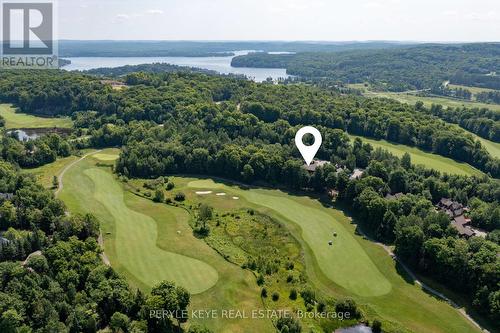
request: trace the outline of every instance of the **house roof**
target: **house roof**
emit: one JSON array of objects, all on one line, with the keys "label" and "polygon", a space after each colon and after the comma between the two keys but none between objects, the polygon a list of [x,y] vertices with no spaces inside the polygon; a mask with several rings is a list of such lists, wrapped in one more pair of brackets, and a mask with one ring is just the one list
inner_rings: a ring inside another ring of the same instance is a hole
[{"label": "house roof", "polygon": [[12,193],[0,193],[0,199],[9,200],[11,200],[13,198],[14,194]]},{"label": "house roof", "polygon": [[404,194],[400,192],[393,194],[388,193],[385,197],[386,199],[390,200],[394,199],[398,199],[402,197],[403,195],[404,197]]},{"label": "house roof", "polygon": [[452,222],[452,225],[456,228],[460,235],[470,236],[474,236],[475,232],[467,225],[470,221],[471,220],[466,219],[464,215],[460,215],[460,216],[455,217]]},{"label": "house roof", "polygon": [[447,207],[451,206],[453,202],[451,202],[453,201],[447,198],[441,198],[440,203],[442,205]]},{"label": "house roof", "polygon": [[358,179],[364,174],[364,170],[355,168],[353,172],[349,178],[352,180],[357,179]]},{"label": "house roof", "polygon": [[310,172],[315,172],[318,167],[321,167],[330,163],[329,161],[321,160],[313,160],[311,164],[309,165],[306,164],[302,167],[305,167],[303,168]]}]

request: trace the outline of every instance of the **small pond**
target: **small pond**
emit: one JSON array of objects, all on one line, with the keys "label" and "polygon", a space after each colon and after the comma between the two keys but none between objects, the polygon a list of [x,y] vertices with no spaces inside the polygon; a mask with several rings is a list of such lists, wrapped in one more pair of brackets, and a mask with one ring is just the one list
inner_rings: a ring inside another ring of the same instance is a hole
[{"label": "small pond", "polygon": [[14,129],[7,132],[7,135],[15,134],[19,141],[26,141],[33,140],[47,134],[52,133],[56,133],[62,135],[71,133],[71,129],[64,128],[25,128],[23,129]]},{"label": "small pond", "polygon": [[336,330],[335,333],[372,333],[372,329],[368,326],[362,325],[359,325],[351,327]]}]

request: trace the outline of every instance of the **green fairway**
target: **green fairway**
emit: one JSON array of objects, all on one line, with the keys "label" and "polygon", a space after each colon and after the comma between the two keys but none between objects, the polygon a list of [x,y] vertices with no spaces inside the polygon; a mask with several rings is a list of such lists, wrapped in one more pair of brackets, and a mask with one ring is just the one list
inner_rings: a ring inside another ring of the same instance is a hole
[{"label": "green fairway", "polygon": [[[217,271],[210,266],[198,260],[174,253],[161,250],[156,246],[157,232],[155,221],[151,217],[132,210],[127,207],[124,201],[122,188],[116,182],[111,174],[98,168],[94,168],[83,171],[93,182],[95,187],[94,198],[103,205],[106,210],[116,220],[116,239],[115,243],[117,258],[127,270],[133,272],[140,281],[150,286],[164,279],[172,281],[187,288],[192,293],[199,293],[208,289],[214,285],[218,278]],[[165,218],[173,218],[173,216],[165,216]]]},{"label": "green fairway", "polygon": [[[189,199],[195,198],[202,202],[206,202],[215,207],[253,207],[263,213],[270,215],[285,225],[302,244],[306,255],[306,269],[311,282],[325,294],[337,297],[352,296],[359,302],[368,306],[368,313],[381,315],[394,323],[393,329],[397,331],[404,326],[416,332],[477,332],[477,329],[448,304],[426,293],[418,286],[408,281],[406,276],[401,274],[399,268],[383,248],[360,236],[355,235],[355,227],[341,211],[325,207],[319,202],[306,197],[290,195],[277,190],[255,189],[243,189],[237,186],[231,186],[208,179],[203,180],[177,177],[173,180],[185,191]],[[209,189],[215,192],[202,196],[196,195],[196,191]],[[216,192],[225,192],[227,196],[216,196]],[[327,240],[333,240],[334,245],[330,247]],[[232,196],[237,196],[240,200],[231,200]],[[337,237],[332,236],[333,231],[337,232]]]},{"label": "green fairway", "polygon": [[[300,226],[304,240],[310,245],[313,252],[323,273],[333,281],[353,293],[362,296],[377,296],[386,294],[391,290],[391,286],[360,246],[338,221],[322,211],[298,203],[281,195],[273,195],[271,191],[261,190],[254,190],[250,191],[242,191],[238,194],[254,204],[275,210],[284,217]],[[215,188],[215,183],[210,180],[191,181],[188,186],[194,188]],[[333,246],[328,245],[329,240],[333,240]],[[332,236],[335,231],[338,237]]]},{"label": "green fairway", "polygon": [[115,153],[98,153],[93,155],[94,158],[101,161],[114,161],[118,159],[119,157],[119,153],[113,154]]},{"label": "green fairway", "polygon": [[[469,134],[473,136],[475,139],[480,141],[481,143],[485,148],[493,157],[500,158],[500,143],[493,142],[493,141],[482,138],[475,134],[464,129],[462,130],[466,131]],[[458,124],[457,127],[459,127]]]},{"label": "green fairway", "polygon": [[[127,192],[105,167],[96,167],[96,163],[102,161],[94,158],[97,153],[73,165],[64,175],[64,187],[59,196],[73,213],[93,213],[99,220],[104,240],[104,249],[114,269],[124,275],[132,285],[147,291],[160,280],[170,280],[188,288],[192,292],[197,292],[191,299],[191,309],[196,310],[227,309],[240,309],[249,313],[253,310],[263,310],[260,292],[253,274],[228,262],[202,240],[195,238],[188,223],[189,215],[185,210],[163,204],[156,204],[151,201]],[[216,332],[248,332],[255,330],[262,332],[272,332],[273,328],[270,320],[232,319],[199,319],[193,318],[189,321],[206,326]],[[116,157],[116,150],[106,149],[102,154]]]},{"label": "green fairway", "polygon": [[40,117],[22,113],[18,113],[14,107],[10,104],[0,104],[0,115],[6,120],[5,128],[9,129],[30,128],[51,128],[55,127],[62,128],[72,128],[72,122],[69,117],[59,118],[50,118]]},{"label": "green fairway", "polygon": [[473,101],[469,101],[436,96],[426,97],[417,96],[413,93],[401,92],[383,92],[371,91],[362,84],[351,84],[349,87],[362,90],[363,95],[367,97],[371,97],[388,98],[396,100],[403,103],[414,105],[418,101],[422,101],[426,107],[430,107],[433,104],[439,104],[445,107],[450,107],[454,108],[456,107],[479,108],[486,108],[497,111],[500,111],[500,104],[490,104]]},{"label": "green fairway", "polygon": [[[384,140],[376,140],[363,137],[359,137],[363,141],[370,144],[375,148],[382,148],[387,150],[397,156],[402,157],[406,151],[411,155],[413,165],[414,164],[419,164],[429,168],[431,168],[444,173],[453,174],[472,176],[473,175],[482,175],[482,172],[466,163],[462,163],[439,155],[425,152],[417,148],[404,145],[391,143]],[[359,136],[348,135],[353,139]]]},{"label": "green fairway", "polygon": [[[110,173],[98,168],[84,169],[83,174],[70,176],[69,174],[64,178],[65,186],[61,198],[67,197],[71,192],[76,191],[79,204],[84,207],[89,204],[95,209],[88,209],[100,219],[105,220],[113,220],[114,224],[116,260],[141,283],[150,287],[162,280],[169,280],[185,287],[192,293],[200,293],[210,288],[216,283],[218,278],[217,271],[209,265],[199,260],[163,250],[157,247],[156,242],[158,235],[155,221],[150,217],[142,213],[132,210],[125,204],[123,190]],[[163,217],[167,219],[173,219],[172,215]]]},{"label": "green fairway", "polygon": [[76,156],[68,156],[70,157],[60,158],[53,162],[36,168],[30,169],[23,169],[22,172],[34,174],[37,178],[40,184],[42,184],[46,188],[53,188],[53,177],[57,176],[61,173],[65,166],[72,162],[77,160],[79,158]]}]

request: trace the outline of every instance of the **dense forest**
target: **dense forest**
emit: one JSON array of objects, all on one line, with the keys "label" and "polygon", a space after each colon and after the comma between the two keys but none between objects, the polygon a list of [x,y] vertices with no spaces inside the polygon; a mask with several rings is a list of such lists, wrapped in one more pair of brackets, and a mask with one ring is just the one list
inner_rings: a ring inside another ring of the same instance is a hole
[{"label": "dense forest", "polygon": [[[0,199],[0,270],[0,331],[5,333],[24,332],[93,332],[109,327],[115,332],[141,332],[180,331],[179,326],[186,318],[168,318],[160,319],[149,316],[150,309],[164,308],[173,311],[181,311],[186,309],[190,301],[190,295],[185,289],[166,282],[159,283],[147,294],[132,290],[124,278],[102,263],[101,250],[96,240],[99,230],[99,222],[90,215],[67,216],[63,202],[55,199],[52,193],[37,184],[33,176],[20,173],[15,166],[0,159],[0,191],[3,195]],[[194,327],[191,332],[208,332]]]},{"label": "dense forest", "polygon": [[449,80],[453,83],[496,89],[500,89],[500,77],[491,73],[500,73],[500,43],[478,44],[439,45],[435,44],[380,50],[362,50],[339,52],[315,52],[311,51],[294,54],[279,54],[253,53],[233,58],[232,65],[236,67],[263,67],[286,68],[288,74],[298,76],[302,79],[323,79],[348,83],[358,83],[369,82],[379,90],[398,91],[430,89],[437,83],[441,84],[444,80]]},{"label": "dense forest", "polygon": [[[481,145],[462,130],[441,120],[437,111],[424,109],[421,105],[410,106],[383,99],[368,99],[307,85],[286,85],[260,84],[240,79],[186,72],[174,73],[130,73],[123,78],[129,87],[116,91],[95,77],[74,73],[47,71],[35,75],[25,72],[2,72],[0,76],[0,101],[13,103],[25,112],[36,114],[72,115],[76,129],[86,130],[90,139],[73,143],[75,148],[120,146],[122,151],[115,170],[123,177],[154,178],[178,173],[213,175],[249,183],[263,183],[288,189],[322,192],[335,188],[340,203],[353,212],[364,228],[386,243],[395,245],[397,255],[412,267],[469,297],[475,308],[493,321],[500,321],[500,292],[498,283],[500,275],[498,233],[500,218],[500,181],[487,176],[477,177],[453,176],[413,165],[409,154],[400,159],[357,139],[352,141],[346,133],[384,139],[420,148],[472,164],[495,177],[500,177],[500,161],[491,157]],[[113,276],[110,269],[98,264],[94,221],[89,217],[65,217],[62,205],[50,205],[50,213],[33,214],[34,222],[16,222],[20,230],[39,230],[49,236],[47,256],[47,280],[59,282],[71,310],[80,309],[71,301],[89,298],[73,296],[90,292],[89,286],[99,285],[99,276]],[[436,212],[434,205],[442,198],[451,198],[469,206],[476,225],[493,232],[487,240],[476,236],[468,240],[460,238],[445,214]],[[104,296],[102,309],[98,307],[93,318],[77,321],[101,327],[111,323],[112,317],[124,315],[136,325],[159,325],[140,316],[137,297],[148,306],[148,296],[129,296],[131,291],[122,291],[128,295],[109,305]],[[325,138],[317,157],[331,162],[312,174],[307,172],[293,141],[297,129],[304,125],[315,125]],[[79,251],[75,257],[89,259],[88,264],[72,268],[72,261],[65,263],[73,280],[56,273],[60,260],[56,253]],[[12,172],[1,182],[18,197],[23,181],[10,181]],[[6,201],[11,216],[21,216],[15,196],[13,203]],[[359,180],[348,176],[357,167],[366,171]],[[70,325],[72,316],[59,313],[61,324]],[[41,247],[30,239],[26,244],[28,252]],[[10,149],[3,149],[6,159],[20,165],[22,159],[8,158]],[[386,194],[402,193],[398,199],[388,200]],[[164,288],[179,290],[172,286],[159,285],[159,293]],[[172,293],[185,301],[185,292]],[[76,282],[72,285],[65,284],[57,278]],[[187,302],[179,300],[175,306],[185,306]],[[26,146],[18,145],[14,150],[26,150]],[[97,279],[90,273],[97,269]],[[11,273],[0,275],[10,279]],[[25,325],[36,325],[28,320]]]},{"label": "dense forest", "polygon": [[[283,85],[257,84],[246,80],[189,73],[165,73],[161,74],[135,73],[126,76],[125,82],[133,87],[121,91],[115,90],[96,79],[85,75],[60,72],[45,72],[35,77],[21,73],[5,72],[0,75],[0,101],[16,104],[23,111],[36,114],[67,115],[79,116],[77,123],[84,121],[83,125],[100,124],[95,115],[103,115],[104,123],[115,123],[148,120],[160,124],[181,114],[177,109],[180,105],[189,110],[195,102],[211,103],[228,100],[240,106],[240,111],[233,116],[251,122],[240,125],[238,130],[251,136],[257,134],[269,142],[276,142],[276,124],[299,125],[314,125],[341,129],[353,134],[410,145],[461,161],[466,162],[495,177],[500,177],[500,161],[492,157],[480,144],[464,132],[442,121],[435,116],[415,111],[418,106],[410,106],[387,100],[370,99],[354,96],[343,96],[337,92],[304,85]],[[213,128],[224,129],[233,128],[222,115],[211,120]],[[488,137],[498,138],[499,126],[491,126]],[[86,110],[91,110],[97,113],[78,113]],[[252,122],[256,123],[253,129]]]}]

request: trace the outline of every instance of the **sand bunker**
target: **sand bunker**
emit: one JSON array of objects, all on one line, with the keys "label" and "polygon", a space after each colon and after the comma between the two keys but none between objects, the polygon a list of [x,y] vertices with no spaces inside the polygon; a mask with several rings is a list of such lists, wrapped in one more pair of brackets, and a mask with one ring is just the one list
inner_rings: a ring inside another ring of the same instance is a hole
[{"label": "sand bunker", "polygon": [[199,195],[205,195],[210,194],[213,192],[211,191],[196,191],[195,193]]},{"label": "sand bunker", "polygon": [[224,196],[227,194],[225,193],[216,193],[216,196]]},{"label": "sand bunker", "polygon": [[233,196],[232,199],[237,200],[239,200],[239,197]]}]

